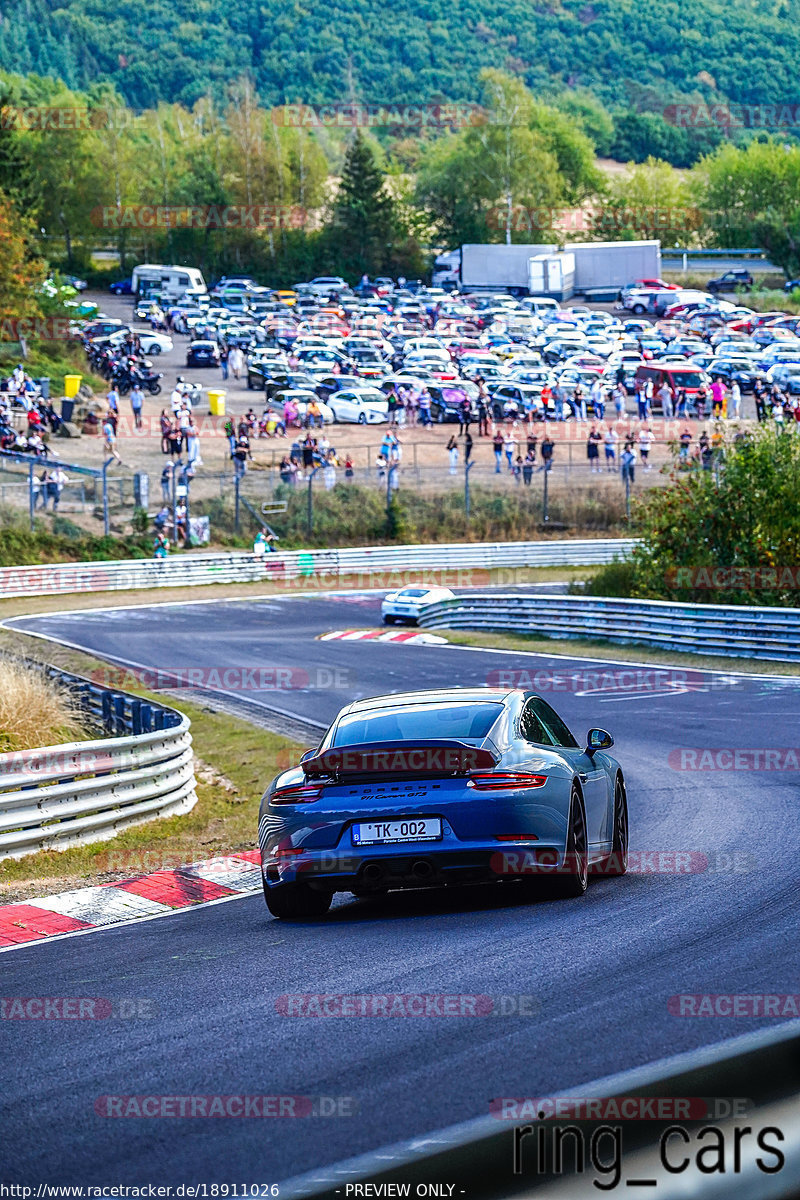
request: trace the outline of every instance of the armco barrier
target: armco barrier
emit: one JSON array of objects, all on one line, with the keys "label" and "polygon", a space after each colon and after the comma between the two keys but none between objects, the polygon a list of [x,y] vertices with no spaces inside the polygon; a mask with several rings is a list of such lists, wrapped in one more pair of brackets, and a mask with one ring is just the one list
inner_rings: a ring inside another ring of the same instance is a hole
[{"label": "armco barrier", "polygon": [[582,637],[624,644],[646,644],[667,649],[707,654],[792,662],[800,661],[800,609],[710,605],[547,594],[493,594],[473,593],[427,606],[419,622],[423,626],[457,629],[507,631],[558,638]]},{"label": "armco barrier", "polygon": [[602,564],[627,555],[634,543],[631,539],[591,539],[583,540],[496,543],[436,544],[412,546],[301,550],[275,553],[262,557],[241,553],[183,555],[164,560],[117,560],[105,562],[0,567],[0,598],[118,590],[181,587],[219,583],[310,580],[336,581],[344,576],[398,573],[413,570],[455,571],[460,570],[547,566]]},{"label": "armco barrier", "polygon": [[[614,1153],[608,1135],[598,1146],[602,1175],[589,1158],[588,1143],[599,1122],[552,1117],[540,1122],[536,1116],[503,1120],[486,1115],[351,1159],[319,1168],[281,1183],[281,1200],[343,1200],[347,1196],[432,1196],[430,1180],[447,1180],[452,1197],[468,1196],[476,1200],[523,1200],[530,1196],[547,1200],[584,1200],[605,1195],[649,1195],[662,1200],[793,1200],[800,1196],[800,1021],[795,1020],[683,1053],[662,1061],[557,1092],[566,1101],[588,1097],[619,1101],[622,1113],[629,1097],[665,1099],[668,1106],[675,1097],[747,1098],[747,1118],[692,1119],[676,1123],[688,1130],[671,1144],[681,1153],[664,1152],[659,1144],[666,1127],[675,1127],[675,1120],[611,1118],[598,1127],[618,1136],[620,1171],[615,1183],[609,1172]],[[743,1126],[753,1135],[765,1129],[779,1130],[782,1167],[773,1156],[762,1158],[764,1168],[759,1170],[755,1138],[743,1138],[744,1154],[733,1153]],[[572,1156],[575,1133],[568,1135],[557,1172],[551,1155],[538,1151],[537,1125],[544,1129],[545,1146],[552,1145],[548,1129],[577,1129],[586,1155]],[[725,1166],[710,1173],[708,1157],[700,1157],[697,1150],[723,1142]],[[700,1139],[700,1129],[710,1125],[721,1133]],[[675,1170],[676,1159],[686,1164]]]},{"label": "armco barrier", "polygon": [[187,813],[196,803],[194,770],[188,719],[173,709],[101,687],[52,667],[44,670],[74,693],[97,723],[116,736],[0,755],[0,858],[18,857],[43,849],[63,849],[88,842],[107,840],[124,828],[157,817]]}]

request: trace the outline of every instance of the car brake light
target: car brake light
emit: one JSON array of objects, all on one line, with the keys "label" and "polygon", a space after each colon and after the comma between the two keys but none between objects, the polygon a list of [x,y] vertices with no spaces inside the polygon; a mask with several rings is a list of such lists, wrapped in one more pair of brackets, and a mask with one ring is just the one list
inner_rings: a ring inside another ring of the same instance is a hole
[{"label": "car brake light", "polygon": [[322,796],[324,788],[320,785],[297,784],[285,787],[276,790],[270,799],[270,804],[290,804],[314,802]]},{"label": "car brake light", "polygon": [[511,834],[507,835],[496,835],[495,840],[503,842],[515,842],[538,841],[538,836],[531,834]]},{"label": "car brake light", "polygon": [[480,790],[517,790],[525,788],[537,788],[543,786],[547,781],[548,776],[544,775],[516,772],[494,772],[490,773],[473,773],[468,780],[468,785]]}]

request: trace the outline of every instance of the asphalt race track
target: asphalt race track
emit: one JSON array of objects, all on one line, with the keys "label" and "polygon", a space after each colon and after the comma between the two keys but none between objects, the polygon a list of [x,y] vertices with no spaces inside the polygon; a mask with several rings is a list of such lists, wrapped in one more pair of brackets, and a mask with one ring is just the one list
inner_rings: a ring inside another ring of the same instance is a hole
[{"label": "asphalt race track", "polygon": [[[798,990],[797,894],[800,864],[798,772],[771,770],[679,770],[680,747],[779,748],[798,744],[800,682],[689,673],[689,682],[657,686],[619,674],[610,686],[569,683],[574,672],[628,670],[628,664],[439,647],[314,640],[321,631],[377,625],[380,598],[366,593],[344,597],[209,603],[18,619],[10,625],[55,636],[103,655],[161,669],[282,666],[310,685],[290,692],[254,691],[248,698],[324,723],[350,698],[396,690],[488,682],[496,669],[527,668],[559,675],[550,698],[580,738],[592,724],[610,728],[628,782],[632,853],[642,867],[620,880],[597,880],[582,901],[524,904],[509,886],[397,895],[376,903],[338,896],[328,918],[296,926],[270,920],[260,895],[0,954],[4,995],[140,998],[154,1006],[151,1019],[1,1022],[6,1082],[1,1101],[6,1181],[92,1184],[271,1183],[487,1112],[493,1097],[553,1096],[563,1089],[774,1023],[767,1017],[678,1017],[668,1011],[668,998],[679,993],[792,993]],[[117,1119],[96,1115],[95,1102],[104,1095],[289,1095],[355,1098],[358,1115],[281,1119]],[[285,993],[526,995],[525,1012],[485,1017],[319,1018],[281,1016],[277,999]],[[657,852],[688,852],[707,869],[677,874]]]}]

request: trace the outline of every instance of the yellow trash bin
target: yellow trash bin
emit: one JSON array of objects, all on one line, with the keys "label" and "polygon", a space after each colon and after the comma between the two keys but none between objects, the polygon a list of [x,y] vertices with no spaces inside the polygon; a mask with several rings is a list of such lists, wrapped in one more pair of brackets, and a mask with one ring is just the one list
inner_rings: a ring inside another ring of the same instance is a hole
[{"label": "yellow trash bin", "polygon": [[64,394],[66,398],[75,398],[78,393],[82,379],[82,375],[65,375],[64,380]]},{"label": "yellow trash bin", "polygon": [[209,389],[208,393],[209,397],[209,410],[211,415],[219,416],[225,415],[226,409],[226,390],[213,390]]}]

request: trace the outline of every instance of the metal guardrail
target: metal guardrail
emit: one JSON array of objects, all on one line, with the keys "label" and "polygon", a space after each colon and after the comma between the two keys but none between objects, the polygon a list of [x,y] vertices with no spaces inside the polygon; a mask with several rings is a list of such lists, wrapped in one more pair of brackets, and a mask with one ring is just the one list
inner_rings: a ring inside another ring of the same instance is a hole
[{"label": "metal guardrail", "polygon": [[661,648],[707,654],[792,662],[800,661],[800,609],[710,605],[549,594],[475,594],[463,595],[428,606],[418,622],[425,626],[456,629],[507,631],[558,638],[591,638],[622,644],[646,644]]},{"label": "metal guardrail", "polygon": [[562,541],[448,544],[331,549],[312,549],[272,553],[261,557],[243,553],[185,555],[165,560],[146,559],[138,560],[0,567],[0,598],[122,590],[195,586],[219,583],[308,580],[338,581],[342,577],[423,570],[446,571],[524,567],[603,564],[627,555],[635,543],[630,539],[590,539]]},{"label": "metal guardrail", "polygon": [[[430,1197],[432,1180],[447,1180],[453,1196],[467,1195],[472,1200],[497,1200],[534,1195],[545,1200],[585,1200],[605,1194],[649,1194],[665,1200],[792,1200],[800,1194],[800,1108],[797,1089],[800,1076],[800,1021],[752,1033],[557,1093],[568,1113],[570,1099],[619,1100],[620,1115],[591,1120],[563,1116],[538,1120],[536,1112],[510,1120],[484,1116],[281,1182],[281,1196],[288,1200],[342,1200],[347,1195]],[[720,1129],[726,1169],[710,1175],[706,1159],[698,1160],[698,1151],[717,1142],[698,1139],[702,1126]],[[625,1119],[625,1099],[664,1099],[666,1117],[646,1119]],[[741,1155],[734,1150],[743,1127],[755,1133],[770,1128],[784,1161],[777,1171],[775,1155],[762,1156],[754,1137],[743,1136]],[[556,1170],[552,1150],[554,1129],[575,1130],[585,1153],[575,1156],[576,1133],[566,1135],[560,1170]],[[675,1098],[704,1098],[688,1119],[668,1115]],[[724,1115],[724,1103],[729,1097],[743,1101],[744,1115]],[[682,1127],[686,1135],[671,1138],[665,1152],[660,1144],[666,1128]],[[598,1128],[612,1131],[596,1143],[597,1159],[590,1159],[589,1145]],[[722,1100],[723,1115],[714,1117],[716,1100]],[[358,1191],[351,1185],[369,1182],[370,1191]],[[621,1170],[614,1182],[612,1158]],[[699,1115],[706,1103],[710,1106],[710,1116]],[[614,1155],[614,1134],[618,1136],[619,1154]],[[676,1172],[675,1165],[685,1158],[685,1167]]]},{"label": "metal guardrail", "polygon": [[0,753],[0,858],[16,858],[43,849],[61,849],[114,837],[120,830],[158,816],[169,816],[187,813],[196,803],[190,720],[173,709],[98,685],[52,667],[45,667],[45,674],[69,689],[95,724],[113,736],[25,751]]}]

